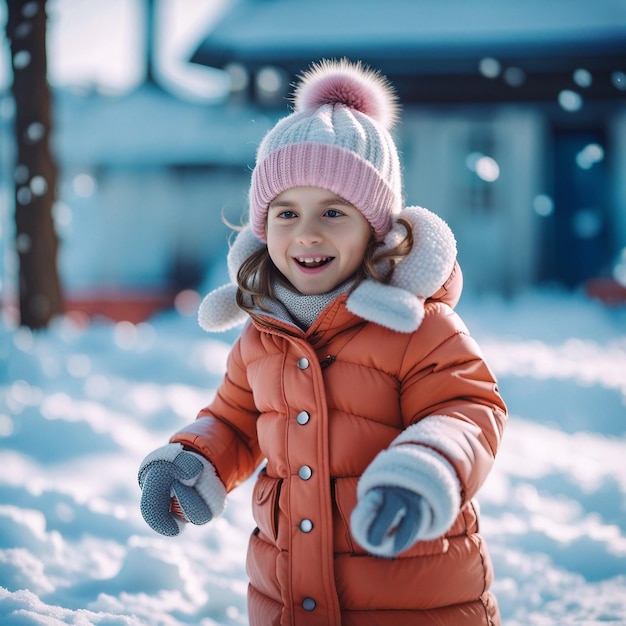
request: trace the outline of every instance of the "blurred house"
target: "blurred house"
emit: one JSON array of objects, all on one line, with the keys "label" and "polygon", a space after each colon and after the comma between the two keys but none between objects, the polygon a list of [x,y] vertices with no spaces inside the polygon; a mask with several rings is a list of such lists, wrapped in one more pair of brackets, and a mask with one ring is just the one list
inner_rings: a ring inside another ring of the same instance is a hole
[{"label": "blurred house", "polygon": [[[58,191],[54,212],[56,228],[61,241],[58,262],[67,310],[140,322],[157,309],[171,306],[177,293],[187,288],[197,288],[206,281],[211,268],[224,262],[231,230],[224,221],[239,225],[246,210],[250,168],[254,162],[255,146],[275,120],[251,104],[211,104],[175,95],[159,85],[154,68],[154,49],[156,37],[154,0],[147,0],[146,23],[145,81],[134,90],[122,95],[109,95],[89,86],[53,90],[51,147],[59,168]],[[0,278],[0,300],[10,309],[17,295],[17,265],[12,220],[15,167],[12,97],[0,93],[0,211],[4,228],[0,228],[0,256],[4,270]]]},{"label": "blurred house", "polygon": [[198,288],[213,265],[224,262],[231,228],[224,222],[240,225],[246,206],[250,164],[254,164],[254,147],[272,123],[268,116],[248,106],[211,106],[181,100],[153,84],[148,83],[123,96],[109,97],[97,94],[79,96],[65,91],[55,94],[55,152],[61,164],[60,200],[56,207],[56,226],[62,241],[58,262],[70,308],[105,312],[113,317],[128,316],[131,305],[139,318],[156,307],[170,305],[177,292],[187,288]]},{"label": "blurred house", "polygon": [[[501,0],[426,2],[419,0],[234,0],[230,9],[199,44],[190,62],[222,69],[230,76],[230,94],[219,106],[185,101],[157,86],[152,77],[132,93],[114,97],[96,93],[55,92],[53,149],[60,163],[59,201],[54,213],[62,243],[59,260],[62,282],[71,307],[137,321],[159,306],[169,306],[177,292],[188,287],[208,287],[210,269],[223,266],[229,231],[222,218],[239,225],[246,212],[250,170],[258,143],[269,127],[289,110],[286,96],[296,75],[316,59],[342,56],[372,64],[391,79],[404,106],[396,137],[403,157],[407,202],[428,207],[446,219],[456,234],[467,290],[510,294],[541,283],[554,283],[573,288],[601,279],[609,280],[609,299],[626,288],[626,242],[626,4],[621,0],[554,0],[550,2]],[[8,124],[0,125],[1,162],[12,163]],[[13,174],[5,170],[3,188]]]},{"label": "blurred house", "polygon": [[397,138],[403,153],[408,203],[424,205],[444,217],[455,232],[468,289],[509,293],[546,281],[573,287],[614,271],[626,286],[626,5],[622,0],[528,0],[523,3],[505,0],[427,2],[416,0],[270,0],[239,0],[198,46],[193,62],[224,69],[231,75],[232,101],[248,102],[264,110],[286,110],[285,96],[294,77],[314,60],[327,57],[359,59],[381,70],[395,85],[405,109]]}]

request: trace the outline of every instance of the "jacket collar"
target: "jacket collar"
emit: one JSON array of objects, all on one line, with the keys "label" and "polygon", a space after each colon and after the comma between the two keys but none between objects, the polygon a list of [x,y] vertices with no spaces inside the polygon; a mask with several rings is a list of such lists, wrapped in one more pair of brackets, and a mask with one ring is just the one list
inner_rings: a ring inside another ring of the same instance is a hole
[{"label": "jacket collar", "polygon": [[343,294],[338,296],[327,305],[318,316],[314,323],[305,331],[295,324],[291,318],[286,315],[276,315],[272,312],[262,311],[254,311],[249,315],[250,321],[261,332],[277,333],[306,339],[315,349],[322,348],[336,336],[356,328],[367,322],[346,308],[347,294]]}]

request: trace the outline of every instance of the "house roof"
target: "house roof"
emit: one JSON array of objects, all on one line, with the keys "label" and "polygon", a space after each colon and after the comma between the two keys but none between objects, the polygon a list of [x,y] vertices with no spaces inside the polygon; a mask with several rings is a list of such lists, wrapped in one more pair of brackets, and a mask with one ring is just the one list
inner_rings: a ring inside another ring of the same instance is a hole
[{"label": "house roof", "polygon": [[541,75],[543,82],[554,84],[557,75],[569,75],[580,66],[597,74],[596,89],[602,86],[602,75],[610,84],[610,72],[626,70],[626,2],[621,0],[501,0],[347,0],[234,0],[233,7],[200,43],[191,60],[208,66],[223,67],[231,62],[240,62],[253,72],[267,65],[279,66],[293,76],[319,58],[345,56],[370,63],[391,78],[403,98],[428,96],[427,91],[403,83],[416,77],[429,77],[430,89],[438,87],[433,77],[463,77],[458,86],[462,90],[468,76],[478,76],[478,63],[485,57],[496,57],[505,66],[518,66],[529,75]]}]

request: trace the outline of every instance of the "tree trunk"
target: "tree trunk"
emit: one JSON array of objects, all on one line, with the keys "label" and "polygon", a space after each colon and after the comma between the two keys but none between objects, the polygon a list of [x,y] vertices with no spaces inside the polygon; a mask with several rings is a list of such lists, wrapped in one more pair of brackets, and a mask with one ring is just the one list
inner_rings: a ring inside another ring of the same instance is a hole
[{"label": "tree trunk", "polygon": [[50,151],[49,141],[51,126],[51,97],[47,79],[46,36],[46,0],[8,0],[7,36],[10,42],[14,80],[12,88],[16,106],[15,126],[17,150],[17,163],[15,171],[15,201],[16,247],[19,257],[19,294],[20,324],[35,329],[45,327],[55,315],[63,313],[64,307],[61,286],[57,269],[58,238],[55,231],[52,210],[56,194],[57,170]]}]

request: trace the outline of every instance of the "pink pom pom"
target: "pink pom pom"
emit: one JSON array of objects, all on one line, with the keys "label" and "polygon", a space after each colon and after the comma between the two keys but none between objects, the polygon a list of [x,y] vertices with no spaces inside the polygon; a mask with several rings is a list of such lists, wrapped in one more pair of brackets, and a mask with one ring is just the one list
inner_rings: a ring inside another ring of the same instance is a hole
[{"label": "pink pom pom", "polygon": [[370,116],[387,129],[391,129],[397,120],[398,116],[397,98],[387,79],[379,73],[365,66],[360,62],[352,63],[346,59],[337,61],[325,60],[312,65],[310,69],[303,73],[294,93],[295,112],[314,110],[326,104],[340,104]]}]

